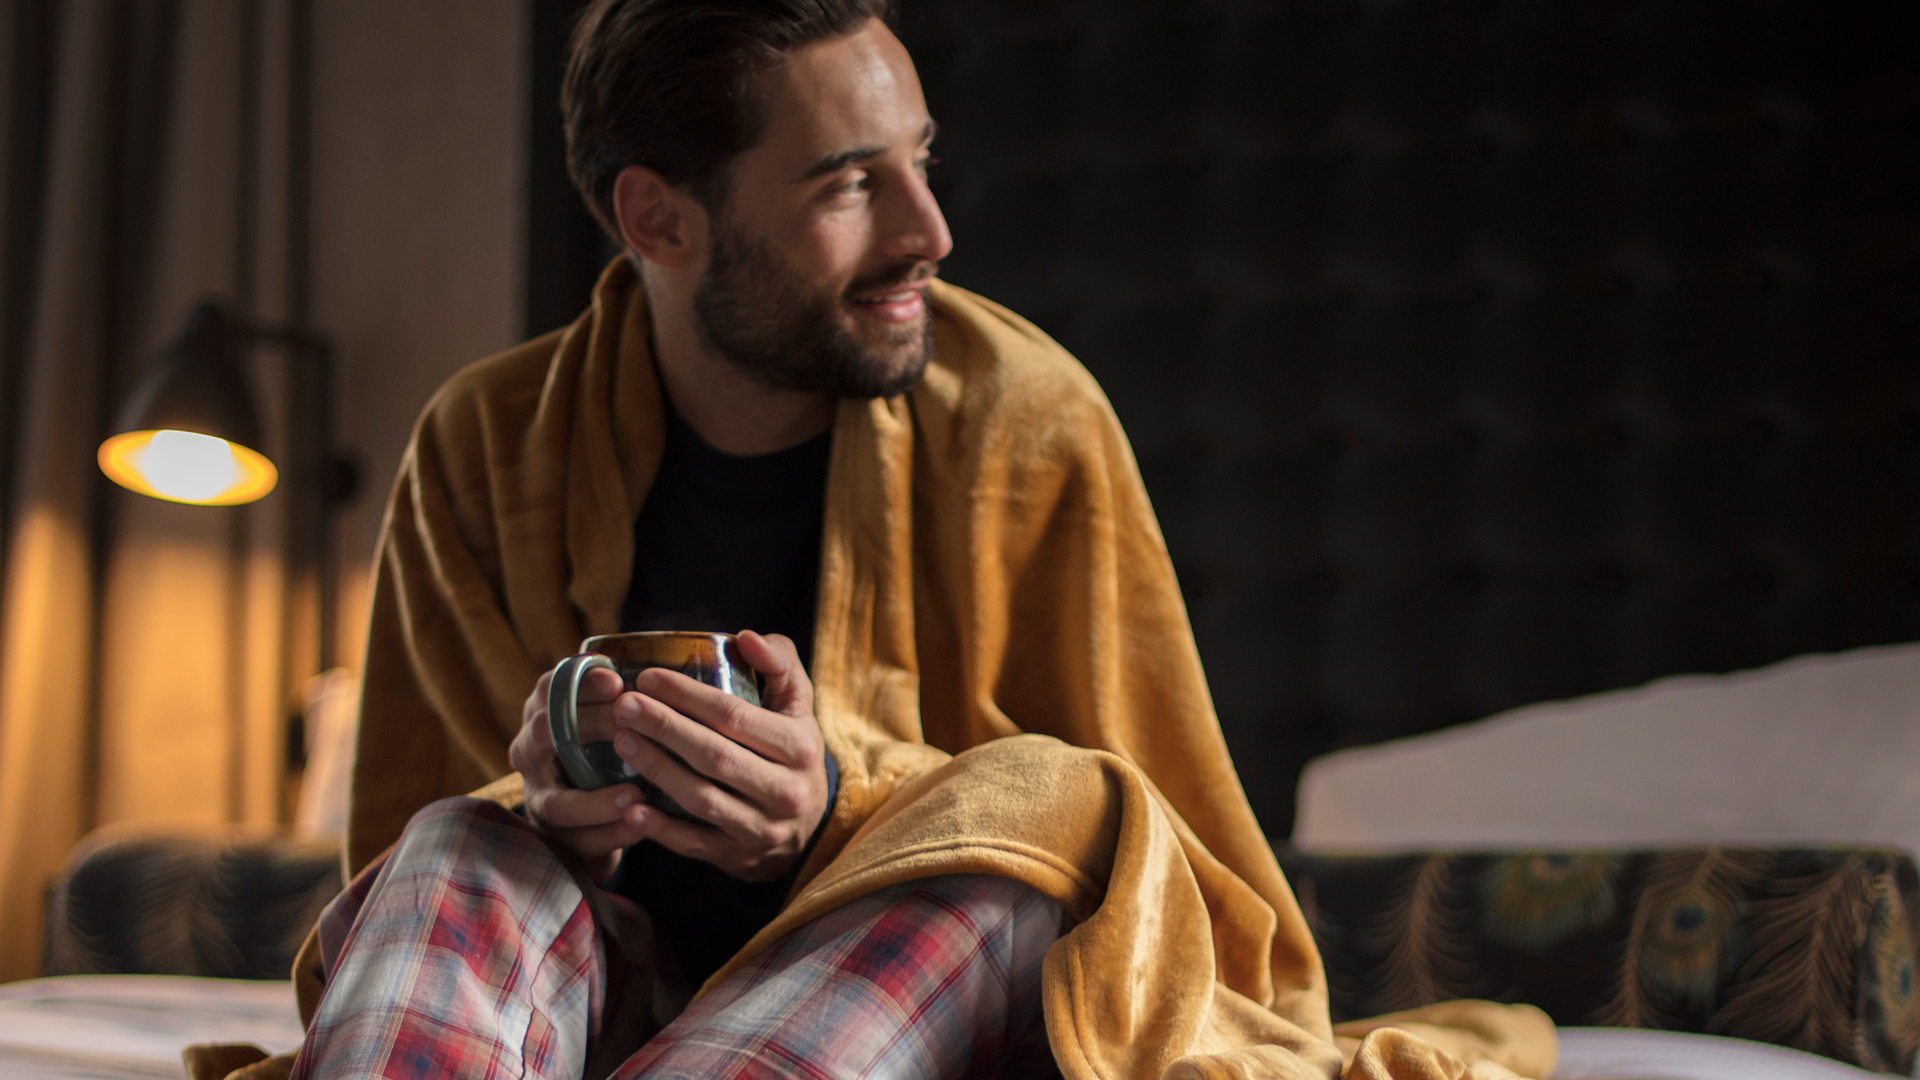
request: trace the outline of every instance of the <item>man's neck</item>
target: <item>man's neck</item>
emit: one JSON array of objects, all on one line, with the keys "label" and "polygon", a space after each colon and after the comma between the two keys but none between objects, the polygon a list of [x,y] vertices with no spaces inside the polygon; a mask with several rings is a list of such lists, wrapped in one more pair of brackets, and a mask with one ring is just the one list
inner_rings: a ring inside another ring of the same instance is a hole
[{"label": "man's neck", "polygon": [[770,453],[796,446],[826,431],[833,423],[836,401],[828,394],[770,388],[715,353],[696,328],[690,303],[648,288],[648,300],[652,316],[654,358],[665,391],[674,408],[701,439],[723,453],[745,456]]}]

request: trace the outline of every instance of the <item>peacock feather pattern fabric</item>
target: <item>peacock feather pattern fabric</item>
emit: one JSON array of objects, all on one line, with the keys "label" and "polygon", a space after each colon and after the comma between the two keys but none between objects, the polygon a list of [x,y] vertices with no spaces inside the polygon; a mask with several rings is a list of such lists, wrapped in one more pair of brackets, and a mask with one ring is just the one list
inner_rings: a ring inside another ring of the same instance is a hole
[{"label": "peacock feather pattern fabric", "polygon": [[[1786,1045],[1879,1071],[1910,1074],[1920,1045],[1920,992],[1915,976],[1920,884],[1912,858],[1898,851],[1708,849],[1656,852],[1549,852],[1337,858],[1282,850],[1279,856],[1325,961],[1334,1021],[1350,1020],[1467,996],[1537,1005],[1563,1025],[1607,1025],[1709,1033]],[[52,891],[47,973],[135,972],[277,979],[284,974],[312,913],[339,890],[339,855],[331,847],[222,836],[102,834],[83,844]]]},{"label": "peacock feather pattern fabric", "polygon": [[1519,951],[1544,954],[1567,936],[1601,926],[1612,918],[1618,907],[1617,878],[1621,860],[1617,855],[1600,853],[1514,855],[1496,859],[1480,875],[1481,931],[1487,938]]},{"label": "peacock feather pattern fabric", "polygon": [[1715,1009],[1720,989],[1747,953],[1745,896],[1748,888],[1764,880],[1770,861],[1764,852],[1710,850],[1661,853],[1648,859],[1622,955],[1615,993],[1594,1019],[1607,1026],[1663,1028],[1670,1019]]},{"label": "peacock feather pattern fabric", "polygon": [[1336,1022],[1468,996],[1537,1005],[1563,1026],[1599,1025],[1710,1033],[1791,1046],[1878,1071],[1911,1074],[1920,1044],[1920,996],[1914,982],[1920,890],[1912,857],[1898,851],[1705,848],[1654,852],[1543,852],[1344,857],[1281,851],[1281,860],[1323,954]]}]

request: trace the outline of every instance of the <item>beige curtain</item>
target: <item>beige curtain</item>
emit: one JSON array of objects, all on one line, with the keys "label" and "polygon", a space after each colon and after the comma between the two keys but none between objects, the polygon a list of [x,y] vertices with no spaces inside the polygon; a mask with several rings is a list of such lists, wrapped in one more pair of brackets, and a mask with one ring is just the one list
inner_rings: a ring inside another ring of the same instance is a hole
[{"label": "beige curtain", "polygon": [[[94,452],[136,371],[180,329],[197,299],[216,295],[270,322],[285,315],[287,0],[0,0],[0,54],[9,65],[4,141],[9,252],[0,347],[7,349],[0,454],[6,503],[0,573],[0,982],[38,973],[45,888],[76,840],[95,826],[120,823],[271,827],[286,820],[285,720],[293,682],[311,669],[311,634],[288,645],[290,591],[281,558],[287,514],[284,489],[247,508],[201,508],[149,500],[112,487],[94,465]],[[276,453],[280,365],[266,352],[253,367],[271,454]],[[243,99],[258,103],[257,138],[243,138]],[[257,92],[244,93],[244,54],[260,58]],[[258,165],[254,199],[240,167],[247,146]]]}]

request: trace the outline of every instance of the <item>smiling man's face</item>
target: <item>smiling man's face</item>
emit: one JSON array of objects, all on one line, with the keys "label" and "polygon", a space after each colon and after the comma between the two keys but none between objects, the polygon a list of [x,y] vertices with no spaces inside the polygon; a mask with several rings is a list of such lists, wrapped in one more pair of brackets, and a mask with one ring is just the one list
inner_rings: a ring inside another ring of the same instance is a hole
[{"label": "smiling man's face", "polygon": [[952,247],[947,227],[925,180],[933,129],[913,65],[899,41],[876,19],[855,34],[805,45],[755,80],[768,114],[764,138],[733,162],[727,202],[712,218],[708,251],[693,305],[702,335],[721,356],[773,386],[853,397],[891,396],[915,385],[932,356],[931,318],[925,302],[925,285]]}]

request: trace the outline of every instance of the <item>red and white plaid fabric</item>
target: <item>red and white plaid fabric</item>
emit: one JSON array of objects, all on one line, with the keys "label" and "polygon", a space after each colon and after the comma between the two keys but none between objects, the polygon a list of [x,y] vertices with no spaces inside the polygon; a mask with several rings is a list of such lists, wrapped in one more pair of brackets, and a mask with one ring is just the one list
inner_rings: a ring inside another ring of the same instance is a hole
[{"label": "red and white plaid fabric", "polygon": [[1042,956],[1063,931],[1060,908],[1024,885],[988,875],[956,875],[903,884],[850,903],[796,931],[700,998],[613,1074],[622,1080],[650,1077],[819,1078],[994,1077],[1011,1058],[1024,1064],[1035,1056],[1052,1066],[1038,998]]},{"label": "red and white plaid fabric", "polygon": [[[389,858],[360,874],[322,919],[322,949],[330,978],[294,1071],[294,1077],[519,1077],[579,1080],[600,1036],[607,999],[608,947],[649,933],[645,917],[625,899],[601,892],[568,870],[527,823],[489,802],[451,798],[418,814]],[[907,883],[855,901],[794,932],[704,995],[612,1071],[621,1080],[645,1077],[981,1077],[1028,1071],[1055,1075],[1038,1002],[1042,956],[1065,928],[1059,906],[1023,885],[989,875],[958,875]],[[625,986],[627,999],[658,1003],[659,986]],[[620,978],[656,983],[652,971],[614,963]]]}]

